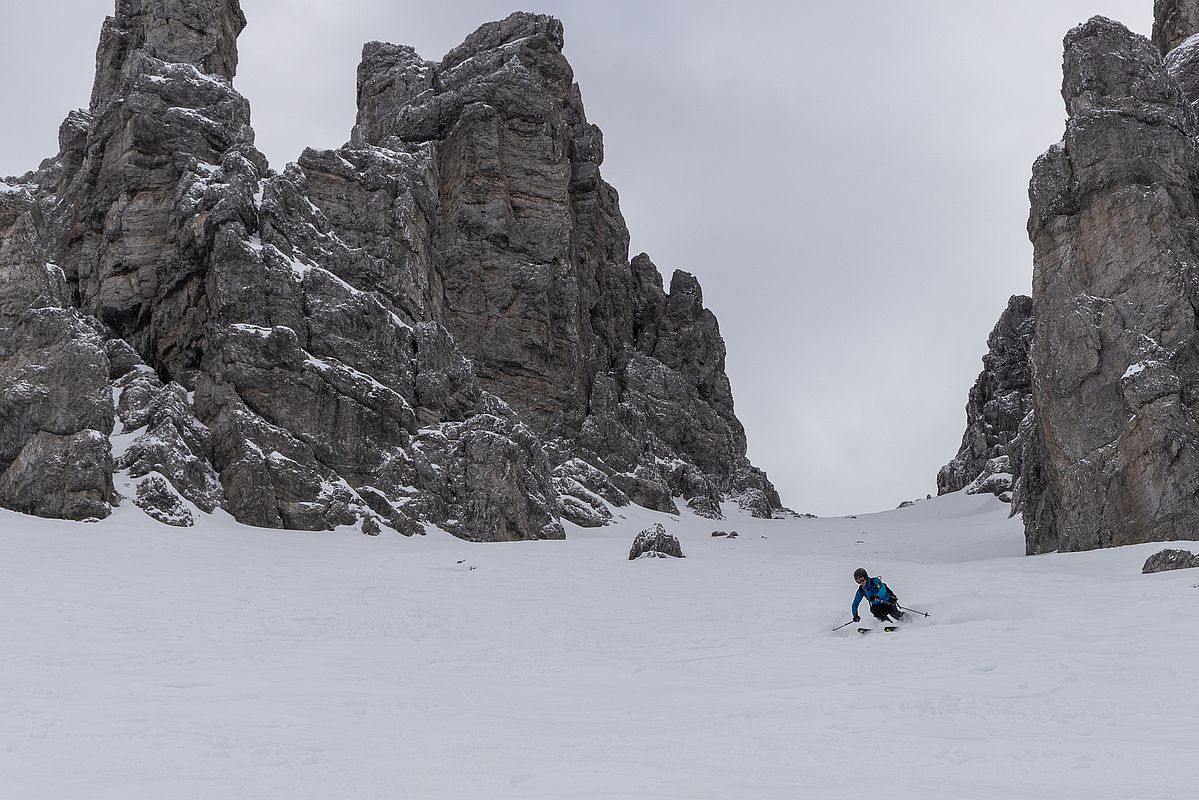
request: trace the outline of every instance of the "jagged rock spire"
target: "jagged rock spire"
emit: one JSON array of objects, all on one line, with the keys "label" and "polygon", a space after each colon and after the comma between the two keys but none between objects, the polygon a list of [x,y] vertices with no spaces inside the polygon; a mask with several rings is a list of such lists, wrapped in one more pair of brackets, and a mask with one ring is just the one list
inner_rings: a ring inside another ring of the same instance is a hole
[{"label": "jagged rock spire", "polygon": [[1152,36],[1153,43],[1158,46],[1163,55],[1168,53],[1194,34],[1199,33],[1199,0],[1154,0],[1154,22]]},{"label": "jagged rock spire", "polygon": [[238,60],[236,39],[247,24],[239,0],[117,0],[114,16],[105,20],[97,53],[97,73],[90,104],[94,113],[110,98],[135,66],[129,61],[136,52],[169,63],[191,64],[205,74],[232,81],[236,73]]},{"label": "jagged rock spire", "polygon": [[427,141],[446,137],[469,107],[480,102],[495,106],[501,118],[520,117],[529,121],[556,122],[568,106],[582,106],[572,95],[573,72],[561,51],[565,40],[561,21],[546,15],[517,12],[501,21],[486,23],[438,62],[425,61],[409,46],[375,42],[366,44],[358,71],[358,113],[354,134],[355,143],[376,145],[392,134],[410,142]]},{"label": "jagged rock spire", "polygon": [[1032,351],[1034,404],[1037,428],[1031,440],[1041,459],[1036,492],[1022,499],[1028,552],[1068,551],[1192,537],[1199,524],[1199,433],[1195,412],[1199,372],[1199,336],[1196,332],[1195,264],[1199,263],[1195,234],[1199,221],[1193,179],[1199,172],[1195,115],[1153,43],[1110,20],[1098,16],[1068,33],[1065,43],[1063,96],[1069,113],[1064,139],[1039,158],[1032,171],[1029,234],[1034,245],[1033,310],[1037,328]]},{"label": "jagged rock spire", "polygon": [[431,265],[446,299],[439,318],[474,362],[482,386],[508,403],[539,434],[567,452],[606,466],[618,488],[639,504],[673,512],[675,496],[714,504],[727,494],[752,495],[751,508],[765,517],[779,506],[777,492],[745,461],[745,433],[735,414],[724,361],[725,350],[714,315],[704,307],[698,280],[684,271],[675,272],[667,293],[657,269],[645,255],[629,261],[629,237],[615,191],[602,178],[603,134],[587,120],[579,88],[563,54],[563,25],[551,16],[521,12],[482,26],[438,62],[423,60],[412,48],[375,42],[366,45],[358,75],[359,112],[350,147],[428,147],[435,156],[439,214],[433,232]]}]

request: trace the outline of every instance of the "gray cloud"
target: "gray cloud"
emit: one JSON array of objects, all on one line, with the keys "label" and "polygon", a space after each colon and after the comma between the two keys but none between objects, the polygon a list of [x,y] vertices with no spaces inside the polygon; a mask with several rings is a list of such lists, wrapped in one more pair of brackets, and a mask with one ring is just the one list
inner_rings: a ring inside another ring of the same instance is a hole
[{"label": "gray cloud", "polygon": [[[614,0],[604,3],[558,1],[523,6],[560,17],[590,119],[606,131],[605,176],[620,192],[635,251],[647,250],[665,274],[679,267],[697,274],[729,346],[729,373],[754,462],[767,469],[789,506],[825,515],[877,510],[935,491],[935,471],[956,452],[964,425],[963,407],[989,332],[1010,294],[1029,291],[1032,253],[1024,233],[1029,165],[1062,131],[1060,88],[1061,39],[1068,28],[1099,12],[1147,34],[1151,23],[1151,0],[1010,0],[1004,4],[935,0],[867,0],[853,4],[852,19],[841,2],[697,2]],[[430,59],[439,58],[481,23],[506,16],[514,7],[490,0],[437,3],[382,0],[243,0],[250,25],[242,37],[238,88],[253,104],[260,146],[278,169],[307,146],[334,147],[347,140],[354,116],[355,74],[362,43],[374,39],[408,43]],[[0,98],[0,175],[23,173],[56,149],[57,126],[68,110],[88,102],[99,26],[113,4],[104,0],[3,3]]]}]

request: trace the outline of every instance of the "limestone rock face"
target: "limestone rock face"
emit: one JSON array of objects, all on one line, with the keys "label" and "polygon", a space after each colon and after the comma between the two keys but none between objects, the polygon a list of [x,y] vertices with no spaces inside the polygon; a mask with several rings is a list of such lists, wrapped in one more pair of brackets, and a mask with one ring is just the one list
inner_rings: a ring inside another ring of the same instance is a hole
[{"label": "limestone rock face", "polygon": [[1170,52],[1166,57],[1166,68],[1170,75],[1177,80],[1184,95],[1194,108],[1199,99],[1199,35],[1191,37]]},{"label": "limestone rock face", "polygon": [[1187,39],[1199,32],[1199,2],[1195,0],[1154,0],[1154,22],[1152,34],[1152,40],[1162,54],[1170,53]]},{"label": "limestone rock face", "polygon": [[[70,306],[70,291],[66,278],[41,234],[40,225],[53,201],[34,182],[23,184],[0,183],[0,505],[27,513],[70,519],[102,518],[109,515],[114,498],[111,453],[108,438],[113,426],[113,406],[102,326]],[[53,180],[48,173],[27,178]]]},{"label": "limestone rock face", "polygon": [[1114,22],[1097,16],[1066,35],[1063,94],[1069,116],[1064,139],[1039,158],[1033,170],[1029,232],[1034,245],[1033,312],[1037,328],[1032,350],[1035,427],[1025,438],[1026,451],[1037,454],[1021,493],[1028,552],[1079,550],[1149,541],[1192,538],[1199,525],[1199,334],[1196,327],[1196,267],[1199,263],[1199,216],[1194,189],[1199,172],[1196,117],[1177,80],[1167,69],[1157,46]]},{"label": "limestone rock face", "polygon": [[[484,26],[439,62],[425,62],[411,48],[379,43],[365,46],[358,81],[359,116],[349,143],[335,151],[308,150],[279,174],[254,146],[248,102],[234,89],[237,36],[246,23],[238,0],[119,0],[101,35],[91,106],[68,116],[60,131],[58,156],[0,192],[0,314],[13,321],[0,336],[0,368],[10,377],[0,401],[13,409],[0,427],[0,503],[53,515],[98,516],[124,496],[169,525],[222,508],[249,525],[308,529],[387,526],[410,535],[433,523],[461,537],[485,541],[562,537],[562,517],[578,525],[604,525],[613,506],[633,502],[677,513],[677,498],[707,511],[729,498],[766,517],[782,505],[764,473],[750,465],[724,368],[725,346],[695,278],[676,271],[668,292],[648,256],[628,260],[628,236],[614,190],[601,179],[602,134],[586,120],[557,19],[524,13]],[[72,481],[36,488],[68,454],[88,466]]]},{"label": "limestone rock face", "polygon": [[[484,26],[437,64],[412,59],[407,49],[376,44],[367,46],[360,71],[360,112],[354,138],[355,145],[403,147],[427,145],[435,178],[431,188],[438,200],[430,244],[446,301],[439,316],[462,348],[471,355],[481,386],[505,399],[521,417],[552,437],[578,428],[586,410],[588,375],[605,349],[591,330],[589,314],[600,293],[592,285],[595,270],[613,271],[627,282],[627,234],[612,201],[608,214],[577,218],[574,207],[575,159],[595,158],[574,143],[579,134],[591,135],[573,86],[573,73],[561,52],[562,26],[556,19],[517,13],[505,21]],[[383,95],[376,84],[385,79],[388,90]]]},{"label": "limestone rock face", "polygon": [[1034,330],[1031,297],[1019,295],[1012,297],[988,339],[988,351],[983,357],[983,369],[970,392],[966,408],[967,426],[958,455],[941,469],[937,477],[938,493],[944,494],[965,489],[969,493],[987,492],[1009,500],[1014,481],[1020,470],[1020,451],[1013,447],[1021,422],[1032,410],[1031,366],[1029,356]]},{"label": "limestone rock face", "polygon": [[[267,167],[265,158],[254,148],[249,103],[232,89],[228,66],[222,74],[205,71],[210,48],[202,45],[167,47],[176,34],[215,44],[222,32],[190,28],[190,23],[224,24],[212,10],[236,8],[236,2],[134,1],[118,3],[117,16],[106,21],[98,56],[98,73],[89,114],[68,119],[60,140],[73,150],[59,153],[63,167],[59,190],[64,217],[60,231],[59,255],[82,310],[94,316],[134,347],[148,364],[191,387],[207,347],[206,331],[212,300],[208,278],[220,257],[217,240],[248,237],[257,227],[254,197]],[[176,5],[185,5],[195,13],[177,13]]]}]

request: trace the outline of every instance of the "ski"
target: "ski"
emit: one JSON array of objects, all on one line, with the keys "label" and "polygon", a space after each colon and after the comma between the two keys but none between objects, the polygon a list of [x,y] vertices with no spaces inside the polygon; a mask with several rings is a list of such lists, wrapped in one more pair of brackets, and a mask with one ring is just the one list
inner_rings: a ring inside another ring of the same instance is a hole
[{"label": "ski", "polygon": [[[898,630],[898,626],[885,626],[881,628],[884,632],[893,632]],[[857,631],[861,634],[865,634],[875,629],[869,628],[857,628]]]}]

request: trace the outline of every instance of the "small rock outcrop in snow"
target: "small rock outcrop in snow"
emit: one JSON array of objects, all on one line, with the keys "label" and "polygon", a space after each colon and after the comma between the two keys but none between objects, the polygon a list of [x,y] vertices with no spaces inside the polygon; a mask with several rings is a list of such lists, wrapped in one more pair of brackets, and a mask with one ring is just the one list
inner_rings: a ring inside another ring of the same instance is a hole
[{"label": "small rock outcrop in snow", "polygon": [[1165,549],[1149,557],[1143,565],[1142,573],[1147,574],[1180,569],[1199,568],[1199,555],[1186,550],[1176,549]]},{"label": "small rock outcrop in snow", "polygon": [[187,527],[194,524],[193,515],[171,485],[160,476],[154,475],[147,477],[137,484],[135,504],[153,518],[165,524],[178,527]]},{"label": "small rock outcrop in snow", "polygon": [[687,506],[692,512],[698,516],[714,520],[722,520],[724,517],[719,505],[709,497],[703,496],[698,497],[694,497],[687,501]]},{"label": "small rock outcrop in snow", "polygon": [[641,531],[635,539],[629,554],[629,561],[644,557],[653,558],[661,558],[665,557],[684,558],[680,542],[674,535],[669,533],[661,523],[655,523],[652,527]]}]

